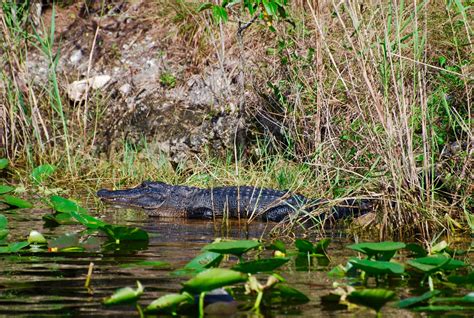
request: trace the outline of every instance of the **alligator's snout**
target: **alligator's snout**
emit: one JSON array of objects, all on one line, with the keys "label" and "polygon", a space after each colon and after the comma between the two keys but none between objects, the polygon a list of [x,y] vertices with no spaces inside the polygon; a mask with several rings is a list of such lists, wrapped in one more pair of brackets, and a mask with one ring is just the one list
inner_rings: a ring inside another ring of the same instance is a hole
[{"label": "alligator's snout", "polygon": [[110,197],[113,192],[114,191],[110,191],[106,189],[102,189],[98,191],[97,194],[101,199],[105,199]]},{"label": "alligator's snout", "polygon": [[98,197],[100,197],[103,201],[112,203],[117,204],[123,206],[132,206],[139,207],[147,209],[152,209],[159,208],[163,203],[163,198],[153,191],[142,186],[133,189],[117,190],[112,190],[102,189],[97,192]]}]

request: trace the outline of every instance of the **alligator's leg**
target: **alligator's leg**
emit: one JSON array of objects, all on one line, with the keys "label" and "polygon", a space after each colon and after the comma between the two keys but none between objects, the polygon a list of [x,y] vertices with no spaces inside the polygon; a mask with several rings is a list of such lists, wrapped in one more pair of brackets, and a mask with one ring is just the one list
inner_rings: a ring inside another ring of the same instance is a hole
[{"label": "alligator's leg", "polygon": [[270,209],[262,215],[263,220],[266,220],[275,222],[279,222],[286,218],[289,214],[295,213],[295,209],[290,206],[286,205],[280,205]]},{"label": "alligator's leg", "polygon": [[199,207],[201,208],[192,208],[187,210],[187,216],[188,218],[201,219],[212,219],[213,217],[213,210],[209,208],[203,207]]},{"label": "alligator's leg", "polygon": [[340,219],[348,217],[357,217],[365,214],[373,210],[373,201],[365,199],[347,199],[342,202],[336,206],[333,207],[331,216],[336,219]]}]

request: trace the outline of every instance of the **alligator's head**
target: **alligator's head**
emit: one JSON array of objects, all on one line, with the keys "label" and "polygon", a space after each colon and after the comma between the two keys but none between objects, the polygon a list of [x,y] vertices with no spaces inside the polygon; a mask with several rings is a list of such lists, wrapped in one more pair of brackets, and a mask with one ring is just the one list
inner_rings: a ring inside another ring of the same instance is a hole
[{"label": "alligator's head", "polygon": [[173,187],[165,183],[145,181],[140,185],[132,189],[118,190],[109,190],[103,189],[98,191],[97,194],[103,201],[114,204],[121,205],[138,207],[148,209],[158,209],[163,206],[169,197]]}]

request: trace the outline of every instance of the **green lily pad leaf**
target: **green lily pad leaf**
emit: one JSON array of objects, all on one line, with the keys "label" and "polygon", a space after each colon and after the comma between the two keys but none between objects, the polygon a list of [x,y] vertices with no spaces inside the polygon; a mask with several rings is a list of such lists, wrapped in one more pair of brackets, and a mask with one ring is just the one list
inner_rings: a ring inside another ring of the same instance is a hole
[{"label": "green lily pad leaf", "polygon": [[474,303],[474,292],[470,292],[470,293],[466,295],[461,299],[465,302],[467,302]]},{"label": "green lily pad leaf", "polygon": [[9,164],[9,160],[5,158],[1,158],[0,161],[0,170],[1,170],[5,169],[8,165]]},{"label": "green lily pad leaf", "polygon": [[294,288],[283,284],[275,284],[272,288],[269,294],[265,296],[267,304],[268,303],[274,304],[279,303],[288,303],[288,302],[301,304],[306,303],[310,300],[305,294]]},{"label": "green lily pad leaf", "polygon": [[70,200],[63,197],[54,195],[50,197],[50,201],[54,210],[58,212],[65,213],[77,212],[82,213],[88,213],[88,211],[84,208],[80,206],[75,202]]},{"label": "green lily pad leaf", "polygon": [[0,214],[0,229],[8,229],[8,219],[2,214]]},{"label": "green lily pad leaf", "polygon": [[8,193],[14,190],[16,188],[6,185],[0,185],[0,194],[3,194]]},{"label": "green lily pad leaf", "polygon": [[0,229],[0,241],[2,241],[6,239],[9,233],[9,230],[7,229]]},{"label": "green lily pad leaf", "polygon": [[43,235],[39,232],[35,230],[32,230],[29,235],[28,240],[29,243],[32,244],[46,244],[47,242],[47,241]]},{"label": "green lily pad leaf", "polygon": [[431,252],[434,254],[443,252],[448,246],[448,243],[444,240],[435,245],[433,247],[432,245]]},{"label": "green lily pad leaf", "polygon": [[48,243],[48,247],[51,248],[55,248],[62,249],[72,247],[76,247],[80,245],[79,240],[79,235],[76,233],[67,233],[65,234],[60,236],[52,240]]},{"label": "green lily pad leaf", "polygon": [[138,280],[137,283],[137,289],[132,289],[134,288],[128,287],[122,288],[118,290],[111,296],[105,299],[104,299],[103,303],[106,305],[111,305],[127,303],[134,302],[143,294],[144,289],[142,285]]},{"label": "green lily pad leaf", "polygon": [[432,290],[434,291],[429,291],[420,296],[412,297],[399,301],[397,305],[400,308],[407,308],[412,307],[415,305],[419,305],[424,302],[441,293],[439,290]]},{"label": "green lily pad leaf", "polygon": [[331,241],[330,239],[326,238],[317,242],[315,246],[314,247],[313,253],[322,254],[327,255],[327,249]]},{"label": "green lily pad leaf", "polygon": [[474,292],[470,292],[470,293],[462,297],[437,297],[433,298],[433,303],[431,304],[448,303],[454,303],[458,304],[462,303],[469,304],[474,304]]},{"label": "green lily pad leaf", "polygon": [[269,259],[262,259],[251,261],[240,263],[232,267],[232,269],[241,272],[245,273],[254,274],[260,272],[270,272],[278,268],[286,263],[291,259],[287,258],[271,258]]},{"label": "green lily pad leaf", "polygon": [[222,254],[230,254],[239,256],[250,250],[255,249],[261,246],[259,242],[252,240],[236,240],[234,241],[225,241],[212,243],[207,245],[203,247],[203,250],[209,251]]},{"label": "green lily pad leaf", "polygon": [[184,268],[189,269],[205,269],[219,266],[220,263],[223,258],[222,254],[213,252],[205,252],[200,254],[186,264]]},{"label": "green lily pad leaf", "polygon": [[370,259],[375,255],[377,259],[387,261],[393,257],[397,251],[406,247],[405,243],[399,242],[395,242],[388,241],[384,242],[372,242],[353,244],[346,247],[356,251],[366,254]]},{"label": "green lily pad leaf", "polygon": [[339,264],[339,265],[330,270],[327,274],[330,277],[335,279],[342,278],[346,276],[346,269],[343,265]]},{"label": "green lily pad leaf", "polygon": [[100,249],[101,245],[103,242],[102,240],[96,237],[92,236],[83,241],[84,242],[80,242],[80,246],[87,250],[96,250]]},{"label": "green lily pad leaf", "polygon": [[9,244],[7,245],[9,246],[4,246],[0,247],[0,254],[12,253],[16,253],[18,252],[25,247],[26,247],[30,244],[27,242],[14,242]]},{"label": "green lily pad leaf", "polygon": [[105,225],[99,228],[106,233],[109,239],[113,240],[118,243],[121,241],[148,241],[149,237],[147,232],[141,229],[134,227],[121,226],[109,225]]},{"label": "green lily pad leaf", "polygon": [[353,258],[348,261],[356,268],[364,271],[368,274],[375,275],[392,274],[401,275],[404,271],[404,267],[400,264],[391,262],[383,261],[377,261],[365,259],[359,259]]},{"label": "green lily pad leaf", "polygon": [[205,252],[200,254],[193,259],[184,266],[185,269],[196,270],[203,270],[208,268],[215,267],[219,266],[219,265],[223,258],[223,255],[219,253],[211,252]]},{"label": "green lily pad leaf", "polygon": [[436,272],[442,270],[453,270],[467,265],[463,262],[455,259],[449,258],[443,255],[436,255],[434,256],[430,256],[419,258],[414,259],[407,262],[411,267],[415,268],[420,271],[428,274]]},{"label": "green lily pad leaf", "polygon": [[465,285],[474,284],[474,272],[472,272],[467,275],[468,276],[453,275],[448,277],[448,281],[455,284],[460,285],[467,284]]},{"label": "green lily pad leaf", "polygon": [[228,269],[220,268],[211,268],[199,273],[193,278],[183,284],[183,290],[184,290],[192,294],[200,294],[201,292],[205,292],[237,283],[247,281],[248,275],[240,272]]},{"label": "green lily pad leaf", "polygon": [[223,254],[212,252],[203,252],[197,256],[185,265],[184,268],[173,271],[172,275],[180,276],[181,275],[196,274],[203,271],[208,268],[214,267],[218,267],[223,258]]},{"label": "green lily pad leaf", "polygon": [[8,220],[4,215],[0,214],[0,241],[4,240],[8,235],[9,232],[8,227]]},{"label": "green lily pad leaf", "polygon": [[15,253],[28,246],[29,246],[29,242],[21,241],[23,242],[15,242],[11,243],[8,245],[8,249],[10,253]]},{"label": "green lily pad leaf", "polygon": [[67,213],[56,213],[54,214],[46,214],[42,216],[43,221],[45,221],[48,225],[53,226],[71,224],[75,224],[75,222],[72,217],[71,214]]},{"label": "green lily pad leaf", "polygon": [[40,183],[41,183],[55,172],[56,168],[55,166],[48,164],[44,164],[46,165],[41,165],[33,169],[30,175],[33,181],[34,181],[39,184]]},{"label": "green lily pad leaf", "polygon": [[303,254],[309,253],[313,253],[314,249],[314,247],[312,243],[307,240],[301,239],[296,239],[295,243],[295,247],[298,249],[299,253],[305,253]]},{"label": "green lily pad leaf", "polygon": [[415,257],[423,257],[429,254],[427,252],[421,245],[414,243],[407,243],[405,249],[406,249],[412,252]]},{"label": "green lily pad leaf", "polygon": [[378,312],[387,302],[391,300],[395,297],[395,293],[393,291],[382,289],[362,289],[364,290],[354,291],[348,295],[346,299],[350,302],[358,305],[362,305],[373,309]]},{"label": "green lily pad leaf", "polygon": [[70,215],[80,223],[90,229],[101,229],[105,232],[108,233],[104,229],[104,227],[109,226],[106,222],[105,222],[86,213],[80,213],[72,211],[71,210]]},{"label": "green lily pad leaf", "polygon": [[269,247],[268,245],[268,249],[282,252],[282,253],[286,254],[286,247],[284,243],[280,240],[276,239]]},{"label": "green lily pad leaf", "polygon": [[25,200],[6,194],[1,197],[0,196],[0,201],[5,203],[11,206],[19,208],[32,208],[33,206],[31,203]]},{"label": "green lily pad leaf", "polygon": [[143,260],[144,261],[135,262],[133,263],[123,264],[119,267],[124,268],[129,268],[142,267],[146,267],[161,268],[170,266],[170,264],[166,262],[161,261],[157,261]]},{"label": "green lily pad leaf", "polygon": [[194,297],[187,292],[180,294],[171,294],[165,295],[155,300],[146,307],[145,312],[160,312],[171,313],[171,314],[175,313],[178,307],[184,304],[194,304]]},{"label": "green lily pad leaf", "polygon": [[416,307],[411,309],[415,311],[432,312],[446,311],[448,312],[459,311],[468,310],[472,310],[472,307],[468,307],[456,305],[428,305],[430,306]]}]

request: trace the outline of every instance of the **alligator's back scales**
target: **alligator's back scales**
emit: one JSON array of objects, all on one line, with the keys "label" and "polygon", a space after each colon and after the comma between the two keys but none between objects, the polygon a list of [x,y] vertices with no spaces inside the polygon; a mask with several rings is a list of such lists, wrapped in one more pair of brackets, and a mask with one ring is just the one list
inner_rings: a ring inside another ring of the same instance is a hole
[{"label": "alligator's back scales", "polygon": [[[102,200],[118,204],[138,207],[146,209],[147,213],[151,215],[174,217],[203,218],[210,218],[222,216],[247,218],[252,217],[260,217],[266,220],[279,221],[298,212],[311,212],[323,202],[323,200],[311,199],[284,191],[246,186],[233,186],[205,189],[194,187],[170,185],[162,182],[145,181],[140,186],[131,189],[111,191],[103,189],[97,193]],[[341,206],[333,207],[332,216],[337,219],[352,215],[359,215],[367,212],[370,208],[370,201],[346,200]]]}]

